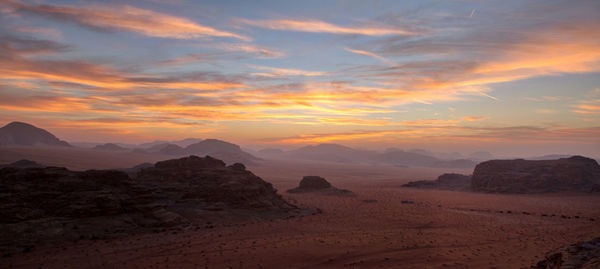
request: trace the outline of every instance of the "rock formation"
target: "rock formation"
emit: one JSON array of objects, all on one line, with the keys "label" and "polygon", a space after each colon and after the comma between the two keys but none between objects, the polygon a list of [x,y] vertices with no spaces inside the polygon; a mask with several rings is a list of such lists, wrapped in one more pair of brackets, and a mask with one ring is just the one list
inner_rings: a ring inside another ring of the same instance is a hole
[{"label": "rock formation", "polygon": [[289,193],[318,193],[334,195],[355,195],[351,191],[347,190],[339,189],[332,186],[328,181],[321,177],[317,176],[304,176],[300,183],[298,187],[286,191]]},{"label": "rock formation", "polygon": [[223,161],[208,156],[204,158],[192,156],[184,158],[158,162],[153,167],[141,169],[136,179],[146,185],[161,189],[158,199],[165,201],[166,205],[189,202],[198,205],[203,205],[212,209],[243,208],[269,210],[292,209],[296,207],[289,204],[280,197],[270,183],[266,182],[245,169],[244,165],[238,163],[227,167]]},{"label": "rock formation", "polygon": [[209,157],[190,157],[160,162],[140,170],[136,179],[130,178],[125,172],[113,170],[95,170],[77,172],[58,167],[34,168],[5,167],[0,170],[0,250],[13,250],[36,244],[83,238],[98,238],[126,233],[139,233],[167,227],[180,227],[224,217],[231,219],[271,217],[283,217],[301,213],[300,209],[282,199],[271,185],[245,169],[241,163],[227,166],[222,161]]},{"label": "rock formation", "polygon": [[470,189],[471,181],[471,176],[464,175],[460,174],[451,173],[447,173],[438,177],[438,179],[434,181],[430,181],[426,180],[409,182],[409,183],[402,185],[402,187],[408,187],[428,189],[439,189],[459,191],[466,191]]},{"label": "rock formation", "polygon": [[579,191],[588,192],[592,191],[595,185],[600,183],[600,167],[595,160],[579,156],[555,160],[525,160],[521,159],[513,160],[494,160],[481,163],[477,165],[472,176],[471,187],[473,191],[507,193],[537,193],[563,191]]},{"label": "rock formation", "polygon": [[48,131],[41,129],[29,124],[20,122],[11,122],[0,129],[0,146],[9,146],[13,145],[22,146],[46,145],[53,146],[71,146],[66,142],[60,140]]},{"label": "rock formation", "polygon": [[543,260],[539,261],[536,265],[532,266],[531,269],[541,269],[576,268],[585,269],[600,268],[600,237],[592,240],[561,247],[548,253]]}]

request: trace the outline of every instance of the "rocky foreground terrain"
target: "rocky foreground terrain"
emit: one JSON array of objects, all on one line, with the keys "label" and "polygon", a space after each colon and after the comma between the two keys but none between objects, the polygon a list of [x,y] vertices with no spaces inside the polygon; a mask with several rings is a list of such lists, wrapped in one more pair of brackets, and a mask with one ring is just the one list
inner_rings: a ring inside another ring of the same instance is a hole
[{"label": "rocky foreground terrain", "polygon": [[0,250],[7,254],[16,251],[26,251],[40,244],[69,240],[106,238],[126,234],[160,231],[170,228],[210,228],[213,222],[224,219],[277,218],[302,214],[301,210],[284,200],[271,185],[249,171],[241,164],[226,166],[224,162],[207,156],[203,158],[192,156],[184,158],[159,162],[150,167],[142,168],[133,179],[127,173],[115,170],[93,170],[78,172],[59,167],[43,167],[23,168],[11,166],[0,168]]},{"label": "rocky foreground terrain", "polygon": [[592,240],[579,242],[571,245],[561,247],[548,253],[544,259],[540,261],[530,269],[551,269],[555,268],[572,269],[587,269],[600,268],[600,237]]}]

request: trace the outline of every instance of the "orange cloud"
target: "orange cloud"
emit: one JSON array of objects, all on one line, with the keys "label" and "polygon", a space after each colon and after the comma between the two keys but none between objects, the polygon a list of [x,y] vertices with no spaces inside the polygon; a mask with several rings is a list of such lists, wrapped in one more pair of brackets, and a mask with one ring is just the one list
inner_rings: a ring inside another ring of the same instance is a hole
[{"label": "orange cloud", "polygon": [[410,31],[386,26],[374,27],[350,27],[340,26],[317,20],[257,20],[239,19],[238,21],[245,24],[253,26],[275,30],[284,30],[306,32],[340,34],[349,34],[375,36],[396,35],[416,35],[417,33]]},{"label": "orange cloud", "polygon": [[29,5],[15,0],[5,1],[5,5],[18,11],[36,14],[63,21],[72,22],[94,29],[120,30],[134,32],[148,36],[154,37],[184,39],[190,39],[209,36],[220,37],[230,37],[249,41],[250,38],[230,32],[218,30],[211,27],[198,24],[188,19],[130,6],[97,6],[87,7],[48,5]]}]

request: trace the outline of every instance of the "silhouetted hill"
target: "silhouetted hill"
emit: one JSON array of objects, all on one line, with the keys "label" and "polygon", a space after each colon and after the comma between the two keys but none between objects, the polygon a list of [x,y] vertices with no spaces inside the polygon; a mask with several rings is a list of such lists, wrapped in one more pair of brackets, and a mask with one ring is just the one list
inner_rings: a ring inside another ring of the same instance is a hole
[{"label": "silhouetted hill", "polygon": [[483,161],[490,160],[494,158],[494,156],[490,153],[486,151],[476,151],[478,152],[474,152],[469,155],[469,158],[474,160]]},{"label": "silhouetted hill", "polygon": [[113,143],[106,143],[104,144],[95,146],[94,149],[100,150],[104,150],[121,151],[127,150],[129,149],[125,148]]},{"label": "silhouetted hill", "polygon": [[472,178],[471,186],[474,191],[508,193],[537,193],[563,191],[580,191],[589,192],[595,190],[600,183],[600,167],[596,161],[592,159],[580,156],[575,156],[568,158],[563,158],[555,160],[526,160],[522,159],[508,160],[493,160],[484,162],[477,165],[474,171]]},{"label": "silhouetted hill", "polygon": [[434,157],[411,152],[399,151],[388,151],[384,153],[375,156],[375,160],[380,163],[401,166],[419,166],[430,167],[441,161]]},{"label": "silhouetted hill", "polygon": [[59,139],[49,132],[45,130],[23,122],[11,122],[0,129],[0,146],[18,145],[25,146],[43,145],[58,146],[70,146],[67,142],[59,140]]},{"label": "silhouetted hill", "polygon": [[282,154],[285,152],[280,149],[276,148],[267,148],[257,151],[261,154],[270,155],[277,155]]},{"label": "silhouetted hill", "polygon": [[395,148],[388,148],[382,154],[374,151],[360,150],[337,144],[318,144],[320,145],[307,146],[294,150],[286,152],[282,155],[287,158],[320,161],[347,163],[360,163],[381,164],[397,166],[415,166],[428,167],[451,168],[473,168],[477,163],[467,159],[445,160],[434,157],[433,153],[423,150],[417,149],[409,151],[405,151]]},{"label": "silhouetted hill", "polygon": [[34,161],[29,160],[25,159],[22,159],[9,164],[0,165],[0,168],[8,167],[25,168],[40,168],[45,167],[45,166]]},{"label": "silhouetted hill", "polygon": [[158,144],[151,147],[146,150],[147,152],[154,153],[170,155],[184,155],[184,148],[181,147],[175,144],[165,143],[161,144]]},{"label": "silhouetted hill", "polygon": [[253,164],[260,160],[260,159],[242,150],[238,145],[223,141],[215,139],[207,139],[200,142],[187,146],[184,150],[185,154],[205,156],[208,155],[213,156],[216,158],[221,159],[228,163],[235,163],[237,162],[247,164],[245,165]]},{"label": "silhouetted hill", "polygon": [[342,163],[363,162],[368,162],[374,154],[374,152],[359,150],[337,144],[319,144],[315,145],[307,146],[294,150],[286,152],[286,157],[301,159],[319,161],[338,162]]},{"label": "silhouetted hill", "polygon": [[334,187],[325,179],[319,176],[304,176],[300,182],[298,187],[286,191],[289,193],[296,193],[300,194],[305,193],[317,193],[331,195],[339,195],[352,196],[355,194],[349,190],[339,189]]},{"label": "silhouetted hill", "polygon": [[156,140],[152,142],[139,144],[138,147],[145,148],[145,149],[153,147],[158,145],[165,144],[173,144],[183,148],[195,143],[201,142],[203,140],[199,138],[187,138],[185,139],[172,141],[162,140]]},{"label": "silhouetted hill", "polygon": [[67,240],[103,238],[120,234],[148,232],[167,227],[177,227],[195,225],[203,228],[207,219],[252,219],[285,217],[302,213],[300,209],[284,200],[270,184],[238,164],[227,167],[223,161],[208,156],[204,158],[192,156],[159,162],[153,165],[143,164],[134,169],[140,169],[135,180],[122,171],[110,170],[93,170],[78,172],[59,167],[31,168],[6,167],[0,169],[0,243],[0,251],[20,249],[37,244]]}]

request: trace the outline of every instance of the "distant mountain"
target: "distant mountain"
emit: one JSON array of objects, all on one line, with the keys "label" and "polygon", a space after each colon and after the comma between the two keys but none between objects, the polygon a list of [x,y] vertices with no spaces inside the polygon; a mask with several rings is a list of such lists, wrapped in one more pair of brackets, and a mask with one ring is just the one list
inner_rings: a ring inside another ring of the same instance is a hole
[{"label": "distant mountain", "polygon": [[388,148],[382,153],[372,151],[356,149],[337,144],[319,144],[303,147],[295,150],[284,152],[281,156],[290,159],[297,159],[332,162],[347,163],[361,163],[390,165],[402,167],[413,166],[448,168],[473,168],[476,164],[474,161],[466,159],[451,159],[451,160],[435,158],[431,152],[425,150],[415,149],[407,152],[397,148]]},{"label": "distant mountain", "polygon": [[420,154],[421,155],[436,157],[434,156],[436,155],[432,152],[422,149],[409,149],[411,150],[407,150],[407,152]]},{"label": "distant mountain", "polygon": [[184,148],[183,153],[190,155],[197,155],[202,156],[209,155],[209,156],[223,160],[227,163],[233,163],[237,162],[245,164],[254,164],[261,159],[256,157],[255,156],[244,151],[237,145],[227,142],[215,139],[207,139],[202,141],[188,146]]},{"label": "distant mountain", "polygon": [[94,149],[99,150],[105,150],[120,151],[124,151],[129,149],[120,146],[116,144],[110,143],[106,143],[104,144],[95,146]]},{"label": "distant mountain", "polygon": [[490,153],[486,151],[478,151],[472,153],[468,156],[470,160],[471,159],[481,161],[485,161],[489,160],[494,159],[494,156]]},{"label": "distant mountain", "polygon": [[307,146],[294,150],[286,152],[286,157],[291,158],[319,161],[338,162],[342,163],[365,162],[369,161],[375,153],[374,152],[359,150],[337,144],[319,144],[312,146]]},{"label": "distant mountain", "polygon": [[283,151],[283,150],[276,148],[267,148],[257,151],[261,154],[272,155],[277,155],[285,153]]},{"label": "distant mountain", "polygon": [[170,141],[170,144],[174,144],[183,148],[196,143],[203,141],[203,139],[197,138],[188,138],[184,139],[175,141]]},{"label": "distant mountain", "polygon": [[138,147],[145,148],[145,149],[164,144],[173,144],[183,148],[188,146],[202,141],[202,139],[198,138],[187,138],[185,139],[173,141],[161,140],[156,140],[152,142],[139,144]]},{"label": "distant mountain", "polygon": [[374,160],[381,163],[399,166],[421,166],[430,167],[441,161],[433,156],[430,156],[412,152],[400,151],[389,151],[377,155]]},{"label": "distant mountain", "polygon": [[60,146],[64,146],[71,147],[66,141],[59,140],[56,136],[45,130],[23,122],[11,122],[0,129],[0,146],[18,145],[27,146],[41,145]]},{"label": "distant mountain", "polygon": [[25,168],[40,168],[45,167],[45,166],[34,161],[29,160],[25,159],[22,159],[15,162],[8,164],[0,165],[0,168],[10,167]]},{"label": "distant mountain", "polygon": [[154,153],[170,155],[185,155],[184,148],[183,148],[175,144],[165,143],[161,144],[158,144],[146,149],[147,152]]},{"label": "distant mountain", "polygon": [[432,167],[441,168],[474,168],[477,164],[477,163],[471,160],[465,159],[458,159],[454,160],[441,160],[431,165]]}]

